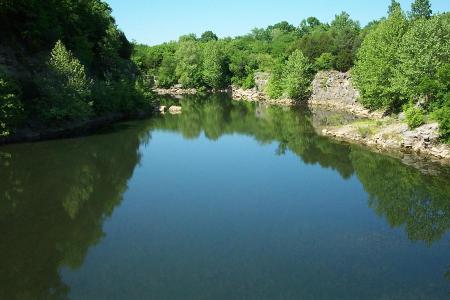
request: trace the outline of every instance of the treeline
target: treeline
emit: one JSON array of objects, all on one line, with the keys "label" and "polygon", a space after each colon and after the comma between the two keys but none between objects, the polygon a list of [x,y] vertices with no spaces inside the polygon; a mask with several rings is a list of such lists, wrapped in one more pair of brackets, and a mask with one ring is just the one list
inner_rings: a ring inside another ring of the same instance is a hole
[{"label": "treeline", "polygon": [[145,82],[136,77],[137,69],[130,58],[134,47],[127,39],[123,32],[119,30],[111,14],[111,8],[102,0],[69,0],[63,1],[51,0],[47,1],[33,0],[0,0],[0,135],[10,135],[14,129],[25,127],[57,127],[111,113],[125,113],[145,109],[151,100],[151,96],[144,87]]},{"label": "treeline", "polygon": [[271,75],[266,91],[271,98],[287,97],[300,100],[309,97],[311,90],[311,82],[316,72],[322,70],[351,71],[362,96],[361,103],[372,110],[381,108],[397,113],[404,110],[408,124],[415,128],[431,118],[440,121],[442,136],[450,141],[450,13],[433,15],[429,0],[414,0],[408,13],[404,12],[397,1],[392,0],[387,16],[362,27],[345,12],[335,16],[331,24],[324,23],[313,17],[303,20],[297,27],[287,22],[281,22],[263,29],[255,29],[245,36],[219,39],[213,32],[208,31],[198,37],[193,34],[182,36],[179,40],[151,47],[144,45],[136,45],[133,58],[143,74],[154,79],[157,86],[166,88],[180,83],[187,88],[222,88],[231,84],[245,88],[255,87],[254,76],[256,72],[266,72]]},{"label": "treeline", "polygon": [[263,29],[256,28],[250,33],[244,36],[220,39],[212,32],[208,31],[198,37],[194,34],[181,36],[177,42],[173,41],[152,47],[144,45],[136,45],[133,59],[145,74],[155,77],[157,86],[168,87],[179,83],[186,87],[222,88],[231,84],[248,88],[254,87],[254,74],[259,71],[272,72],[280,68],[296,50],[300,50],[315,70],[326,69],[348,70],[353,66],[356,53],[366,32],[358,22],[351,19],[347,13],[343,12],[335,17],[330,24],[320,22],[317,18],[312,17],[302,21],[298,28],[285,21]]}]

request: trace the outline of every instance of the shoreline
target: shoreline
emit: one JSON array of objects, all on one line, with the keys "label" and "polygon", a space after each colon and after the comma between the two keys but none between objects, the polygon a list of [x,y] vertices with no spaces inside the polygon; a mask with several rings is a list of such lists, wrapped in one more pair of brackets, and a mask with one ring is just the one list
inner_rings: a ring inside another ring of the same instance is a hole
[{"label": "shoreline", "polygon": [[[259,91],[255,88],[248,90],[231,86],[226,90],[220,92],[227,92],[234,101],[245,101],[279,106],[292,107],[305,105],[312,110],[316,108],[334,112],[348,113],[356,117],[367,119],[367,121],[356,121],[345,125],[333,126],[324,126],[317,131],[318,134],[344,142],[362,145],[374,150],[385,152],[399,152],[410,155],[412,154],[448,165],[450,165],[450,145],[440,142],[437,123],[429,123],[412,130],[408,128],[407,124],[401,120],[388,116],[382,111],[370,111],[357,102],[358,94],[349,83],[351,79],[349,75],[344,73],[329,72],[316,80],[323,82],[323,76],[339,76],[339,86],[345,85],[345,94],[340,93],[337,101],[332,98],[334,94],[323,95],[324,86],[318,87],[313,81],[313,94],[309,100],[300,103],[290,99],[282,99],[272,100],[263,92]],[[198,92],[194,89],[173,88],[175,89],[163,89],[164,93],[159,95],[166,95],[178,98],[184,95],[194,95]],[[348,95],[352,98],[347,101]]]},{"label": "shoreline", "polygon": [[[440,142],[437,123],[431,123],[423,125],[411,131],[406,124],[397,118],[386,116],[381,111],[371,112],[364,108],[358,103],[345,103],[341,101],[320,100],[313,96],[308,101],[298,102],[291,99],[282,99],[272,100],[263,92],[254,89],[246,90],[230,86],[227,90],[207,90],[206,93],[227,93],[235,101],[245,101],[285,107],[306,106],[312,111],[316,109],[322,109],[327,111],[347,113],[359,118],[366,118],[362,120],[353,121],[344,125],[333,126],[329,125],[318,128],[316,133],[339,141],[366,146],[370,149],[385,152],[399,152],[410,155],[411,154],[450,166],[450,145]],[[148,117],[155,113],[161,113],[159,106],[150,112],[120,113],[110,114],[86,121],[73,123],[57,129],[48,128],[36,129],[26,128],[20,130],[12,136],[0,137],[0,146],[11,144],[79,137],[88,135],[100,128],[117,122]],[[156,93],[161,96],[165,95],[181,99],[184,95],[196,95],[199,91],[192,89],[170,88],[172,89],[154,89]]]},{"label": "shoreline", "polygon": [[128,113],[112,113],[107,115],[84,121],[71,123],[61,128],[45,128],[37,129],[25,128],[18,130],[15,134],[10,136],[0,137],[0,147],[12,144],[27,143],[60,139],[81,137],[89,135],[101,128],[115,123],[130,120],[135,120],[145,118],[151,116],[153,112],[138,111],[140,112]]}]

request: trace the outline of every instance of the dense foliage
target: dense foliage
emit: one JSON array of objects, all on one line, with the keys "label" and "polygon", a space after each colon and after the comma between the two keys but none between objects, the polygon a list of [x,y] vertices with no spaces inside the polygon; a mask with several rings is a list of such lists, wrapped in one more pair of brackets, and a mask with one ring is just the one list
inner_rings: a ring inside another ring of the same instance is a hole
[{"label": "dense foliage", "polygon": [[254,28],[251,33],[240,37],[219,39],[212,31],[206,31],[199,39],[193,34],[180,37],[179,41],[155,46],[136,45],[133,60],[139,65],[141,73],[154,77],[158,86],[169,87],[179,83],[186,87],[222,88],[230,84],[245,88],[254,88],[255,72],[266,72],[270,74],[270,79],[265,91],[272,98],[286,97],[300,99],[307,97],[314,71],[327,70],[352,71],[357,87],[361,93],[361,103],[372,110],[382,108],[395,113],[407,108],[406,114],[411,127],[418,126],[428,119],[427,114],[440,122],[443,137],[450,140],[448,120],[449,102],[450,38],[450,13],[433,15],[430,0],[416,0],[412,2],[410,11],[406,14],[397,0],[391,0],[387,17],[369,23],[363,28],[345,12],[340,13],[327,25],[313,16],[301,21],[298,27],[286,22],[281,22],[266,28]]},{"label": "dense foliage", "polygon": [[43,99],[41,106],[45,106],[45,108],[38,110],[43,114],[42,119],[52,122],[63,122],[67,120],[82,120],[88,118],[92,113],[92,109],[89,103],[91,95],[91,89],[92,83],[87,77],[84,66],[66,49],[62,42],[58,41],[51,53],[50,60],[48,64],[48,71],[40,87],[48,98]]},{"label": "dense foliage", "polygon": [[[33,124],[40,127],[61,126],[76,121],[85,120],[109,112],[119,112],[142,109],[151,100],[148,93],[142,93],[142,89],[136,89],[136,67],[130,59],[134,47],[118,28],[112,16],[110,7],[103,0],[73,0],[59,1],[17,0],[13,1],[3,0],[0,3],[0,55],[6,56],[0,81],[2,135],[10,134],[15,128]],[[126,100],[126,105],[110,105],[106,103],[113,100],[119,89],[125,89],[130,95],[122,95]],[[13,114],[19,114],[13,120]]]},{"label": "dense foliage", "polygon": [[429,1],[417,0],[412,3],[412,8],[408,18],[399,5],[395,0],[389,10],[390,14],[386,20],[382,20],[376,27],[367,34],[358,53],[358,57],[353,73],[355,79],[362,96],[361,100],[364,105],[373,109],[384,108],[393,111],[400,111],[403,107],[410,127],[415,127],[423,123],[424,115],[430,113],[432,117],[440,122],[442,136],[450,141],[449,111],[450,75],[450,13],[433,15]]},{"label": "dense foliage", "polygon": [[292,99],[304,99],[309,96],[311,87],[311,82],[313,78],[313,68],[311,64],[300,50],[296,50],[291,55],[284,65],[270,78],[268,89],[270,95],[274,98],[284,97]]},{"label": "dense foliage", "polygon": [[[171,42],[155,46],[136,45],[133,59],[140,68],[141,73],[154,77],[158,86],[167,87],[179,83],[188,88],[195,87],[222,88],[231,84],[246,88],[254,87],[254,74],[259,71],[274,73],[283,68],[294,51],[301,51],[307,62],[317,70],[328,69],[335,69],[343,71],[349,70],[353,65],[357,50],[365,33],[360,27],[359,23],[352,20],[348,14],[343,12],[335,17],[331,24],[326,24],[313,17],[306,19],[297,27],[287,22],[281,22],[266,28],[254,28],[251,33],[240,37],[219,39],[213,32],[207,31],[198,38],[193,34],[180,37],[178,42]],[[299,81],[309,80],[309,71],[307,78]],[[278,92],[273,95],[282,96]]]},{"label": "dense foliage", "polygon": [[23,113],[22,105],[20,99],[20,91],[17,85],[9,78],[4,74],[0,72],[0,136],[5,136],[10,134],[10,130],[18,124]]},{"label": "dense foliage", "polygon": [[[426,119],[434,119],[440,121],[442,136],[450,141],[450,126],[448,118],[450,107],[450,42],[450,13],[433,15],[430,0],[414,0],[408,13],[403,11],[398,1],[391,0],[387,17],[369,23],[363,28],[345,12],[339,14],[329,23],[324,23],[314,17],[309,17],[296,26],[284,21],[264,28],[255,28],[248,35],[220,39],[213,31],[206,31],[199,38],[194,34],[183,35],[178,40],[154,46],[131,44],[118,28],[111,14],[111,8],[102,0],[39,1],[35,0],[1,0],[0,5],[0,55],[5,55],[9,65],[3,66],[0,76],[1,118],[1,134],[6,135],[25,123],[43,126],[57,126],[109,113],[129,113],[147,107],[151,100],[150,85],[167,88],[179,84],[186,88],[222,89],[231,85],[247,88],[255,88],[255,74],[261,72],[270,73],[270,79],[265,91],[273,98],[286,97],[301,99],[308,97],[310,83],[315,72],[322,70],[352,71],[356,85],[361,93],[361,104],[372,109],[384,108],[395,113],[409,107],[408,115]],[[416,120],[412,126],[422,123]]]}]

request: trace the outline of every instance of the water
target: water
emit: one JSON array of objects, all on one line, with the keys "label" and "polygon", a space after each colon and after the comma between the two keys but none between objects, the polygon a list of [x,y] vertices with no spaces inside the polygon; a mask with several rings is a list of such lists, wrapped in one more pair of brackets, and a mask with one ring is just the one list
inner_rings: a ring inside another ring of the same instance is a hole
[{"label": "water", "polygon": [[196,98],[182,101],[183,114],[113,125],[92,137],[0,147],[0,299],[363,299],[448,299],[450,290],[450,177],[447,169],[436,168],[428,175],[393,158],[317,136],[312,125],[317,121],[310,113],[286,109],[258,107],[253,104],[234,102],[220,96],[211,96],[206,99]]}]

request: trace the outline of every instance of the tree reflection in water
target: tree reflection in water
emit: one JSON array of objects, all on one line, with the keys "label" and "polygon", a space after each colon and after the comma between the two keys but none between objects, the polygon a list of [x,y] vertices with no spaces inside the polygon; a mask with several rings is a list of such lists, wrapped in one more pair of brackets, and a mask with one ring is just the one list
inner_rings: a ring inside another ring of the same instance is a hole
[{"label": "tree reflection in water", "polygon": [[103,235],[102,225],[121,201],[129,180],[141,158],[139,150],[140,145],[149,142],[151,131],[156,130],[178,132],[188,139],[196,139],[203,133],[209,140],[217,140],[226,135],[236,134],[250,136],[262,144],[275,142],[279,144],[276,156],[291,151],[307,164],[315,164],[336,170],[345,180],[356,175],[370,196],[369,206],[379,215],[384,217],[392,227],[404,227],[410,240],[424,242],[429,245],[441,239],[450,227],[450,178],[445,171],[439,176],[425,175],[415,168],[403,164],[397,159],[370,152],[359,147],[341,144],[316,134],[313,125],[313,115],[307,112],[275,107],[265,107],[243,102],[233,102],[224,96],[216,95],[205,98],[195,97],[181,101],[184,113],[175,116],[169,115],[148,120],[115,125],[111,131],[84,138],[20,145],[14,145],[0,148],[0,287],[0,299],[68,299],[69,287],[62,282],[59,273],[61,267],[77,268],[82,265],[89,247],[99,242]]}]

